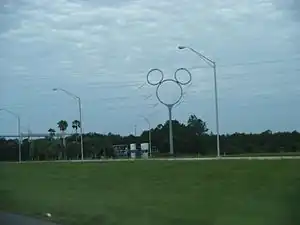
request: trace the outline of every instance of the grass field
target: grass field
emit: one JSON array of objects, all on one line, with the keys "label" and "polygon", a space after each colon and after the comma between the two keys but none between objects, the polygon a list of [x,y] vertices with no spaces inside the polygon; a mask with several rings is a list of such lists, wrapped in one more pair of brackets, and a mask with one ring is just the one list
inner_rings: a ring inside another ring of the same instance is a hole
[{"label": "grass field", "polygon": [[268,160],[264,161],[248,160],[171,162],[157,161],[115,162],[105,163],[38,163],[18,164],[6,163],[0,164],[0,210],[19,213],[41,217],[47,212],[52,213],[52,220],[67,225],[163,225],[293,225],[300,224],[299,206],[300,202],[300,160]]}]

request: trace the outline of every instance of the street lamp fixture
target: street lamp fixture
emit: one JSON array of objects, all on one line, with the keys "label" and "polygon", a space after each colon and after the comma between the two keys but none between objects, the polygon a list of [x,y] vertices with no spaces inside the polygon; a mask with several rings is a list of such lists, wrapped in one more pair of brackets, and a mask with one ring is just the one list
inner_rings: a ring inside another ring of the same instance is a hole
[{"label": "street lamp fixture", "polygon": [[83,145],[83,132],[82,115],[82,111],[81,98],[78,96],[64,89],[60,88],[54,88],[51,90],[56,91],[61,91],[70,96],[76,100],[78,101],[79,112],[80,122],[80,131],[81,147],[81,159],[83,163],[84,157],[83,152],[84,154]]},{"label": "street lamp fixture", "polygon": [[214,80],[214,85],[215,109],[216,123],[217,141],[217,157],[220,157],[220,140],[219,135],[220,137],[219,128],[219,111],[218,96],[217,79],[216,62],[212,60],[200,53],[194,49],[190,47],[184,46],[178,46],[179,51],[180,50],[187,49],[191,51],[197,55],[197,56],[211,67],[213,68]]}]

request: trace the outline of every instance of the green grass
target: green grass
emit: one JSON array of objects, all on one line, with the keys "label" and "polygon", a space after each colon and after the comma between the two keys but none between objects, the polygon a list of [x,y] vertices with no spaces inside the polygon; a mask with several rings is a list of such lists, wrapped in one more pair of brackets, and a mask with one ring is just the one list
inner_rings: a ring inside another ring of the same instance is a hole
[{"label": "green grass", "polygon": [[0,164],[0,210],[25,214],[40,217],[47,212],[52,213],[52,220],[68,225],[114,225],[248,225],[293,225],[300,224],[300,218],[297,207],[300,201],[300,161],[296,160],[257,161],[251,160],[232,160],[216,161],[178,162],[148,161],[97,163],[40,163],[14,164],[6,163]]}]

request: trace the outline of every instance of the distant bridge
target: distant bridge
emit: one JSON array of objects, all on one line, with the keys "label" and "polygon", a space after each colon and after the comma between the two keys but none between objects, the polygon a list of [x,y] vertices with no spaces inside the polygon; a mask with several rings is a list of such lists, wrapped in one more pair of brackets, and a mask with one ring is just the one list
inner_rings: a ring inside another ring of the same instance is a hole
[{"label": "distant bridge", "polygon": [[[39,137],[48,137],[50,136],[49,133],[21,133],[21,137],[23,138],[30,137],[38,138]],[[0,134],[0,138],[17,138],[20,136],[17,134]],[[59,134],[55,134],[54,137],[62,137],[62,134],[58,133]],[[74,134],[69,133],[65,133],[64,136],[70,136]]]}]

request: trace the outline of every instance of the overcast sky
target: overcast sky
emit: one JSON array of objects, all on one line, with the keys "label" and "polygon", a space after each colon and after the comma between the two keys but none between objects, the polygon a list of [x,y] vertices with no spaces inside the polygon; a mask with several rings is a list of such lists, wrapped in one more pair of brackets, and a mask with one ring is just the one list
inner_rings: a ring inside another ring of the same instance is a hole
[{"label": "overcast sky", "polygon": [[[207,122],[208,128],[215,133],[215,120],[213,71],[193,53],[187,50],[177,50],[178,45],[190,46],[217,62],[220,117],[220,133],[245,132],[259,132],[269,129],[276,131],[291,131],[300,128],[300,108],[299,104],[300,90],[300,4],[298,0],[162,0],[155,1],[143,0],[1,0],[0,13],[0,108],[6,108],[20,114],[23,132],[29,126],[33,133],[47,132],[50,127],[56,128],[57,121],[64,119],[70,123],[75,119],[79,119],[77,102],[69,96],[61,92],[53,92],[51,88],[58,87],[63,88],[81,97],[82,103],[84,132],[111,132],[124,134],[133,133],[135,123],[139,132],[148,127],[141,115],[148,117],[153,127],[167,120],[168,116],[167,108],[157,102],[155,93],[156,87],[145,84],[147,72],[152,68],[159,68],[165,72],[165,78],[173,78],[176,69],[182,67],[189,68],[192,75],[192,85],[183,87],[184,94],[182,103],[173,109],[173,118],[185,123],[189,114],[193,113]],[[15,118],[4,112],[0,112],[0,134],[15,134],[17,125]],[[163,97],[172,99],[178,95],[176,86],[165,85],[161,90]],[[179,74],[182,80],[187,79],[186,74]],[[157,73],[151,79],[157,78]]]}]

